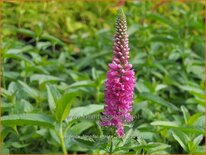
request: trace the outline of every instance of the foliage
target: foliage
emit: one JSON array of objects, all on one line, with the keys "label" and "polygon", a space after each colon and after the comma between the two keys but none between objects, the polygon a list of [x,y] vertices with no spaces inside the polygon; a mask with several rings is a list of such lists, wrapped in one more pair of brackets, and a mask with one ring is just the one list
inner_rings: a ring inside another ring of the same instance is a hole
[{"label": "foliage", "polygon": [[130,61],[136,73],[136,86],[133,107],[133,113],[135,120],[130,124],[125,125],[126,133],[124,138],[111,137],[111,128],[102,128],[98,125],[104,101],[104,89],[105,75],[112,58],[112,41],[114,30],[116,11],[119,7],[113,2],[57,2],[53,1],[48,3],[44,2],[25,3],[3,2],[3,13],[2,28],[3,40],[2,44],[3,50],[3,58],[2,101],[1,107],[2,111],[1,123],[3,127],[1,132],[3,141],[2,153],[61,153],[66,150],[70,153],[130,153],[134,154],[193,153],[204,154],[205,125],[204,64],[204,2],[180,2],[172,1],[166,2],[154,1],[142,1],[126,2],[123,7],[128,20],[128,29],[130,49]]}]

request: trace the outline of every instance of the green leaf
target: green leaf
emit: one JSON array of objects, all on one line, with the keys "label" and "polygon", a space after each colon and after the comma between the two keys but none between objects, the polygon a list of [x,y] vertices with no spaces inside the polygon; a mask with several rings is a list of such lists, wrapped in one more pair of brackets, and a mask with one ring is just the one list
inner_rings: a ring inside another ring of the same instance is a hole
[{"label": "green leaf", "polygon": [[69,114],[71,106],[73,101],[77,95],[77,92],[72,92],[70,93],[64,94],[57,102],[56,113],[56,117],[59,122],[60,122],[66,119]]},{"label": "green leaf", "polygon": [[1,88],[1,93],[3,94],[0,94],[4,97],[11,98],[12,97],[12,93],[7,90],[3,88]]},{"label": "green leaf", "polygon": [[204,95],[204,90],[202,90],[199,88],[191,86],[185,85],[181,86],[183,85],[179,85],[180,89],[187,91],[192,92],[199,94]]},{"label": "green leaf", "polygon": [[61,96],[61,95],[57,89],[52,85],[48,84],[46,85],[48,97],[48,101],[50,109],[53,113],[54,109],[56,109],[57,100],[59,100]]},{"label": "green leaf", "polygon": [[39,74],[33,74],[30,78],[31,83],[33,81],[39,81],[39,85],[40,84],[51,81],[63,81],[63,79],[53,76],[49,75]]},{"label": "green leaf", "polygon": [[203,139],[203,135],[201,135],[197,136],[195,139],[194,137],[193,144],[196,146],[198,146],[202,140]]},{"label": "green leaf", "polygon": [[147,14],[146,17],[147,18],[151,20],[160,21],[158,22],[164,23],[169,26],[173,28],[175,27],[174,23],[166,17],[163,16],[163,15],[155,13],[150,13],[152,14]]},{"label": "green leaf", "polygon": [[153,102],[166,107],[171,109],[177,111],[178,109],[175,105],[170,102],[167,101],[160,97],[159,96],[148,93],[140,93],[140,97],[144,98],[145,99],[149,99],[147,100],[153,101]]},{"label": "green leaf", "polygon": [[18,79],[18,83],[22,86],[22,88],[25,92],[26,93],[30,96],[34,98],[35,99],[39,98],[40,95],[38,91],[33,88],[30,87],[30,86],[23,82],[19,80]]},{"label": "green leaf", "polygon": [[185,133],[191,134],[189,133],[198,134],[205,134],[205,132],[204,128],[203,128],[199,126],[187,126],[183,127],[178,127],[178,129],[184,132]]},{"label": "green leaf", "polygon": [[137,31],[138,31],[140,26],[137,24],[133,24],[133,25],[129,27],[127,33],[128,31],[128,36],[130,36],[136,32]]},{"label": "green leaf", "polygon": [[197,75],[196,76],[203,80],[204,78],[205,73],[204,75],[204,73],[205,69],[204,71],[205,67],[204,66],[196,65],[192,65],[194,66],[190,66],[188,70],[189,70],[193,73]]},{"label": "green leaf", "polygon": [[171,147],[169,145],[161,143],[155,143],[151,142],[153,143],[143,144],[139,145],[130,147],[131,149],[138,150],[142,149],[147,150],[153,148],[160,147],[158,146],[164,145],[164,148]]},{"label": "green leaf", "polygon": [[23,28],[15,28],[15,30],[19,33],[32,37],[35,37],[35,33],[33,31]]},{"label": "green leaf", "polygon": [[194,96],[197,103],[201,105],[205,106],[205,97],[204,90],[199,88],[198,86],[192,86],[184,85],[186,86],[179,85],[180,89],[187,91]]},{"label": "green leaf", "polygon": [[195,127],[189,126],[181,126],[175,122],[165,121],[155,121],[150,124],[154,126],[159,126],[167,128],[171,128],[180,130],[186,133],[202,134],[204,134],[204,128],[203,128],[196,126]]},{"label": "green leaf", "polygon": [[2,111],[11,110],[9,109],[13,108],[13,105],[8,103],[2,102],[0,108],[1,106]]},{"label": "green leaf", "polygon": [[93,148],[95,144],[95,140],[94,142],[93,138],[86,138],[86,135],[84,139],[84,136],[83,138],[79,137],[75,138],[74,141],[75,143],[83,149],[86,148]]},{"label": "green leaf", "polygon": [[181,109],[183,113],[184,119],[186,124],[188,124],[188,120],[190,116],[190,115],[186,107],[185,106],[181,106]]},{"label": "green leaf", "polygon": [[14,148],[23,148],[29,146],[31,144],[22,144],[18,142],[13,142],[12,145]]},{"label": "green leaf", "polygon": [[177,129],[172,129],[172,134],[175,140],[180,144],[183,149],[187,152],[189,151],[188,148],[187,144],[189,140],[190,141],[189,137],[182,131],[181,131]]},{"label": "green leaf", "polygon": [[85,86],[85,87],[88,86],[92,86],[93,84],[93,82],[88,80],[83,80],[85,81],[79,81],[74,83],[70,85],[69,85],[68,89],[71,88],[73,88]]},{"label": "green leaf", "polygon": [[155,121],[151,123],[151,125],[156,126],[170,127],[178,127],[178,124],[174,122],[166,121]]},{"label": "green leaf", "polygon": [[0,154],[5,154],[3,155],[7,154],[10,154],[10,152],[8,148],[1,148],[0,150]]},{"label": "green leaf", "polygon": [[40,114],[35,114],[32,113],[28,114],[15,114],[4,116],[1,117],[1,122],[3,126],[7,126],[20,125],[35,125],[42,126],[50,128],[53,128],[54,127],[53,122],[54,124],[54,120],[50,117],[46,115]]},{"label": "green leaf", "polygon": [[[13,129],[8,127],[2,126],[2,129],[1,129],[1,139],[2,139],[2,141],[4,141],[4,139],[9,135],[9,133],[11,133]],[[1,149],[0,149],[1,150]],[[0,152],[1,152],[1,151]]]},{"label": "green leaf", "polygon": [[202,155],[206,154],[205,147],[206,146],[197,146],[193,152],[191,153],[196,154],[204,154]]},{"label": "green leaf", "polygon": [[34,65],[34,64],[30,59],[25,56],[24,56],[21,54],[5,53],[3,56],[5,58],[17,59],[22,60],[32,65]]},{"label": "green leaf", "polygon": [[65,45],[64,42],[63,42],[58,38],[54,36],[48,34],[44,34],[39,38],[51,41],[52,43],[62,45],[62,46]]},{"label": "green leaf", "polygon": [[69,129],[74,132],[72,133],[75,135],[80,135],[81,133],[94,125],[94,123],[89,121],[83,121],[79,123],[74,125]]},{"label": "green leaf", "polygon": [[200,117],[200,116],[204,115],[200,112],[198,113],[197,113],[193,115],[190,117],[189,116],[188,123],[189,125],[193,125]]},{"label": "green leaf", "polygon": [[[147,152],[147,154],[156,154],[157,153],[162,154],[161,150],[162,151],[166,150],[166,149],[171,147],[171,146],[167,144],[159,143],[159,145],[155,147],[150,148]],[[164,154],[165,154],[165,153],[164,152]]]},{"label": "green leaf", "polygon": [[[54,143],[58,143],[56,144],[61,145],[60,139],[56,131],[51,129],[49,130],[52,140],[53,141],[55,142],[53,142],[51,143],[53,143],[56,142]],[[42,133],[37,132],[39,133],[37,134],[40,134],[42,137]]]},{"label": "green leaf", "polygon": [[145,85],[143,80],[138,80],[138,82],[136,84],[136,89],[141,93],[145,92],[149,93],[150,92],[149,88]]},{"label": "green leaf", "polygon": [[6,78],[8,78],[12,80],[16,80],[19,76],[19,73],[11,71],[4,71],[3,73],[3,77]]},{"label": "green leaf", "polygon": [[162,84],[158,84],[155,88],[155,92],[157,92],[162,89],[167,88],[169,86]]},{"label": "green leaf", "polygon": [[16,49],[9,49],[7,52],[7,54],[16,54],[16,55],[24,52],[28,52],[32,50],[33,50],[33,46],[29,45],[27,46],[23,46],[22,48]]},{"label": "green leaf", "polygon": [[83,117],[84,118],[85,116],[93,114],[99,112],[103,110],[104,105],[91,104],[91,105],[80,107],[78,107],[71,109],[71,111],[67,119],[67,121],[73,121],[77,119],[79,119]]},{"label": "green leaf", "polygon": [[103,52],[99,52],[91,55],[83,58],[79,60],[76,66],[78,69],[79,69],[86,66],[91,64],[91,62],[93,62],[96,58],[100,57],[104,57],[102,56],[106,55],[110,53],[110,51],[101,51]]},{"label": "green leaf", "polygon": [[151,42],[157,42],[170,43],[178,44],[178,40],[174,39],[176,38],[168,37],[164,37],[166,36],[162,37],[164,36],[160,37],[162,36],[156,36],[150,39]]},{"label": "green leaf", "polygon": [[28,113],[33,111],[34,108],[31,103],[26,100],[22,99],[20,105],[18,106],[23,107],[21,108],[25,111],[24,112]]},{"label": "green leaf", "polygon": [[50,46],[52,46],[52,43],[47,41],[48,42],[37,42],[36,46],[38,50],[45,50]]}]

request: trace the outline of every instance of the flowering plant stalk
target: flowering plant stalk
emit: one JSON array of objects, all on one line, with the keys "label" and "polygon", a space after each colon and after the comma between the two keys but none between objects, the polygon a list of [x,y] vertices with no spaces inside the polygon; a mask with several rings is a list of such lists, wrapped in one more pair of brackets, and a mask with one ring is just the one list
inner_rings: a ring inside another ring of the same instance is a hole
[{"label": "flowering plant stalk", "polygon": [[124,129],[123,124],[126,122],[130,122],[134,119],[133,118],[131,114],[132,108],[133,95],[135,83],[134,71],[132,69],[132,65],[128,63],[129,55],[128,39],[126,18],[124,13],[122,9],[120,9],[116,20],[116,31],[114,37],[113,55],[112,63],[109,64],[109,70],[107,73],[107,79],[105,85],[106,88],[105,93],[105,104],[103,115],[101,118],[100,126],[112,126],[116,128],[116,132],[119,137],[122,137],[124,134]]}]

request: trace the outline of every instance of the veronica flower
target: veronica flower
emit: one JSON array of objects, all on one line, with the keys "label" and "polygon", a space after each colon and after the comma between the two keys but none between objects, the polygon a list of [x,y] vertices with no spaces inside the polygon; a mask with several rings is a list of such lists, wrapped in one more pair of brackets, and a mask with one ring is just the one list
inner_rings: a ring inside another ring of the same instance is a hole
[{"label": "veronica flower", "polygon": [[129,55],[128,39],[127,30],[126,18],[122,10],[119,10],[119,11],[116,22],[116,32],[114,36],[113,57],[112,63],[109,64],[109,70],[107,73],[107,79],[105,85],[106,88],[105,93],[105,104],[103,115],[101,118],[100,125],[103,126],[111,126],[116,127],[116,131],[118,136],[121,137],[124,135],[124,129],[123,124],[126,122],[130,122],[134,119],[133,118],[130,113],[131,113],[132,109],[133,95],[135,83],[134,71],[132,69],[132,65],[128,63]]}]

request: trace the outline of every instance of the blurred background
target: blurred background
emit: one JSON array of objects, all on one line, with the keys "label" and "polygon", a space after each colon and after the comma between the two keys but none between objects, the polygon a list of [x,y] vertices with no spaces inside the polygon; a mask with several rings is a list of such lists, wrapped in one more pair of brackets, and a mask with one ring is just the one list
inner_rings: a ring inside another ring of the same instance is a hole
[{"label": "blurred background", "polygon": [[[136,73],[136,85],[133,106],[133,113],[135,120],[130,124],[125,126],[125,132],[128,137],[122,145],[116,148],[113,153],[143,153],[204,153],[205,137],[205,115],[204,84],[205,80],[204,67],[205,20],[204,13],[205,5],[204,1],[168,1],[164,0],[150,1],[139,0],[133,1],[112,1],[108,2],[98,1],[87,2],[82,0],[76,2],[72,1],[24,2],[3,2],[2,36],[2,62],[3,66],[2,89],[2,115],[29,113],[43,113],[51,116],[51,101],[48,94],[50,89],[56,90],[61,94],[68,92],[79,92],[71,108],[87,107],[94,104],[103,106],[104,100],[104,84],[109,63],[112,59],[113,36],[115,31],[116,10],[122,6],[127,18],[130,53],[130,61]],[[2,132],[4,152],[9,153],[60,153],[61,149],[53,133],[47,129],[26,124],[22,126],[3,126]],[[74,123],[68,131],[70,136],[75,134],[81,137],[72,140],[65,140],[70,153],[104,153],[108,143],[108,138],[104,141],[98,140],[98,147],[96,139],[88,140],[80,136],[87,135],[108,135],[109,131],[99,127],[97,120],[80,119]],[[100,114],[101,110],[96,113]]]}]

